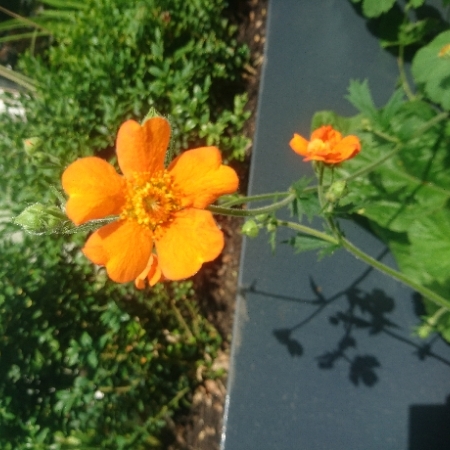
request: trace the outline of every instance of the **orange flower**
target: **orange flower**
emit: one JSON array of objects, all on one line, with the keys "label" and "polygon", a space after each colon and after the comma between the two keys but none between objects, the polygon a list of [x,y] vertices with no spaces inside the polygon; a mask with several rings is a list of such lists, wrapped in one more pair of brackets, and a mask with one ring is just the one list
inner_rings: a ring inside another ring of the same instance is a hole
[{"label": "orange flower", "polygon": [[104,265],[111,280],[122,283],[134,280],[137,287],[142,288],[147,278],[151,286],[162,279],[179,280],[192,276],[198,271],[203,263],[214,260],[223,249],[224,239],[210,212],[204,209],[221,195],[234,192],[238,186],[238,179],[234,170],[222,164],[220,152],[216,147],[204,147],[186,151],[179,156],[165,169],[164,164],[165,154],[170,138],[170,125],[165,119],[158,117],[146,121],[143,125],[131,120],[124,123],[119,130],[116,144],[118,163],[123,175],[119,175],[109,163],[97,157],[86,157],[73,162],[62,174],[62,185],[69,198],[66,205],[66,214],[76,225],[117,214],[117,220],[100,228],[89,237],[82,251],[94,264]]},{"label": "orange flower", "polygon": [[341,162],[352,158],[360,152],[361,145],[357,136],[350,135],[343,138],[341,133],[327,125],[319,128],[312,133],[310,142],[296,133],[288,145],[297,153],[304,156],[304,161],[322,161],[327,164],[337,164]]}]

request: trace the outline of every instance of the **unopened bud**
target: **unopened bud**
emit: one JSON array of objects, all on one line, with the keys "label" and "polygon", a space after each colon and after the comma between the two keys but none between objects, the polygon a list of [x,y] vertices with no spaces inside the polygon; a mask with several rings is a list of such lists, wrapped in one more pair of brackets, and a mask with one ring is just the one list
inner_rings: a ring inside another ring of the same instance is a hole
[{"label": "unopened bud", "polygon": [[35,156],[40,145],[42,141],[41,138],[37,137],[32,137],[23,140],[23,146],[25,153],[29,156]]},{"label": "unopened bud", "polygon": [[344,180],[340,180],[333,182],[328,191],[326,192],[325,197],[328,202],[332,203],[336,203],[341,199],[348,193],[347,182]]},{"label": "unopened bud", "polygon": [[264,223],[270,216],[267,214],[260,214],[255,216],[256,221],[261,222],[259,223]]},{"label": "unopened bud", "polygon": [[67,222],[67,218],[59,208],[55,206],[47,206],[39,203],[34,204],[29,206],[13,219],[14,223],[22,227],[26,231],[33,234],[51,234],[60,230],[63,225]]},{"label": "unopened bud", "polygon": [[246,221],[242,227],[241,233],[251,238],[256,238],[259,233],[259,229],[258,224],[253,220],[251,219]]},{"label": "unopened bud", "polygon": [[266,226],[266,228],[268,232],[272,232],[276,230],[278,226],[276,222],[269,222]]}]

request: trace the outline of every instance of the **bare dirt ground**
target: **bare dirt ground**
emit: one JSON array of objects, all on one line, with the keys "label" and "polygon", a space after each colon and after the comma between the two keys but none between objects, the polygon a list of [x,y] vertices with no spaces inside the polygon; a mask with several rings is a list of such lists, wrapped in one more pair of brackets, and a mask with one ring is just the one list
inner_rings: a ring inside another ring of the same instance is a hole
[{"label": "bare dirt ground", "polygon": [[[226,245],[220,258],[204,267],[194,280],[197,292],[200,299],[202,312],[224,337],[221,352],[212,367],[228,371],[234,308],[236,297],[240,254],[242,237],[239,230],[243,220],[229,217],[216,217],[226,237]],[[169,424],[175,436],[175,442],[167,450],[219,450],[222,428],[222,420],[226,395],[226,377],[214,380],[207,380],[199,386],[192,399],[192,407],[188,414]],[[249,101],[247,107],[251,114],[244,131],[252,140],[254,135],[259,83],[264,54],[265,28],[267,13],[267,0],[230,0],[230,12],[239,27],[239,41],[247,44],[251,52],[251,62],[246,68],[244,75]],[[240,178],[240,192],[244,194],[247,190],[249,158],[244,162],[235,166]]]}]

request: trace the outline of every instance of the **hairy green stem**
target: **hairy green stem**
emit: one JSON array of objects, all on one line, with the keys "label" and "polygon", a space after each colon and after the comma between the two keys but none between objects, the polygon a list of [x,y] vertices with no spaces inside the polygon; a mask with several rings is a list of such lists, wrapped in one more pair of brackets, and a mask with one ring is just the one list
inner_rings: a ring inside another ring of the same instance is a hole
[{"label": "hairy green stem", "polygon": [[[396,154],[404,147],[404,144],[397,141],[396,140],[397,144],[393,150],[385,155],[379,159],[355,172],[344,179],[346,181],[350,181],[360,176],[368,173],[372,171]],[[448,113],[444,112],[437,115],[431,119],[422,126],[418,128],[412,136],[411,139],[418,137],[424,133],[429,129],[438,123],[448,118]],[[385,139],[394,142],[393,138],[389,140],[387,135],[381,137]]]},{"label": "hairy green stem", "polygon": [[216,214],[226,215],[240,217],[253,217],[260,214],[268,214],[273,212],[287,205],[292,202],[295,198],[295,194],[290,193],[286,198],[280,201],[264,207],[245,210],[240,210],[240,209],[221,207],[223,206],[210,205],[207,209],[213,213]]},{"label": "hairy green stem", "polygon": [[314,166],[316,166],[318,173],[318,184],[317,189],[319,201],[322,210],[322,212],[324,208],[326,203],[324,198],[323,189],[323,181],[325,165],[323,163],[319,162]]},{"label": "hairy green stem", "polygon": [[433,291],[423,286],[404,274],[393,269],[368,255],[344,238],[342,238],[340,242],[343,248],[344,248],[351,253],[357,258],[363,261],[383,273],[405,284],[421,294],[426,298],[432,301],[436,304],[450,311],[450,302]]},{"label": "hairy green stem", "polygon": [[277,220],[276,223],[279,226],[283,226],[304,234],[315,237],[322,240],[334,245],[339,245],[339,240],[332,236],[326,233],[322,232],[310,227],[294,222],[289,221]]},{"label": "hairy green stem", "polygon": [[402,145],[398,143],[393,150],[385,155],[379,159],[368,165],[353,173],[344,179],[346,181],[350,181],[355,179],[362,175],[372,172],[375,169],[393,156],[397,153],[402,149]]},{"label": "hairy green stem", "polygon": [[404,49],[403,45],[399,45],[399,54],[397,60],[398,68],[399,70],[402,87],[405,93],[408,98],[408,100],[412,101],[416,98],[415,97],[414,93],[413,93],[409,84],[404,66]]},{"label": "hairy green stem", "polygon": [[428,319],[426,322],[429,326],[434,327],[435,327],[438,321],[443,314],[448,312],[449,311],[447,308],[443,307],[441,307],[434,313],[432,317],[428,318]]},{"label": "hairy green stem", "polygon": [[450,302],[433,291],[421,285],[406,275],[393,269],[365,253],[354,245],[351,242],[344,238],[337,239],[337,238],[309,227],[293,222],[277,220],[277,224],[280,226],[284,226],[298,232],[312,236],[338,246],[341,246],[356,257],[381,272],[410,287],[446,310],[450,311]]},{"label": "hairy green stem", "polygon": [[242,204],[246,203],[253,202],[275,199],[279,197],[285,197],[292,194],[287,190],[286,192],[277,192],[265,194],[261,194],[257,195],[237,198],[233,199],[234,200],[227,201],[220,205],[222,207],[228,207]]}]

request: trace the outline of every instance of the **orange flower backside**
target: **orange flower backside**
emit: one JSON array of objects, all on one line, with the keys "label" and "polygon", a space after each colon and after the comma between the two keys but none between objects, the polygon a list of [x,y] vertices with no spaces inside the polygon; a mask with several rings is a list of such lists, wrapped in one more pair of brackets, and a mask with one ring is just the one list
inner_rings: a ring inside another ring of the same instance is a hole
[{"label": "orange flower backside", "polygon": [[70,165],[63,173],[62,185],[69,198],[66,205],[66,214],[77,225],[96,219],[118,216],[117,220],[100,228],[89,237],[82,251],[93,263],[105,266],[109,277],[116,282],[124,283],[134,280],[137,287],[142,289],[147,279],[151,286],[162,279],[179,280],[193,276],[204,262],[212,261],[221,253],[224,243],[223,233],[218,228],[211,213],[204,209],[220,196],[234,192],[238,187],[238,178],[234,170],[222,164],[220,152],[216,147],[204,147],[186,151],[176,158],[166,170],[163,163],[170,138],[170,125],[164,118],[158,117],[147,120],[143,125],[131,120],[125,122],[119,130],[116,147],[119,166],[123,175],[118,174],[112,165],[97,157],[81,158]]},{"label": "orange flower backside", "polygon": [[352,158],[358,154],[362,148],[358,137],[351,135],[343,137],[341,133],[334,129],[330,125],[326,125],[319,128],[312,133],[310,141],[295,133],[293,139],[289,143],[292,149],[298,154],[304,157],[304,161],[321,161],[327,164],[337,164]]}]

